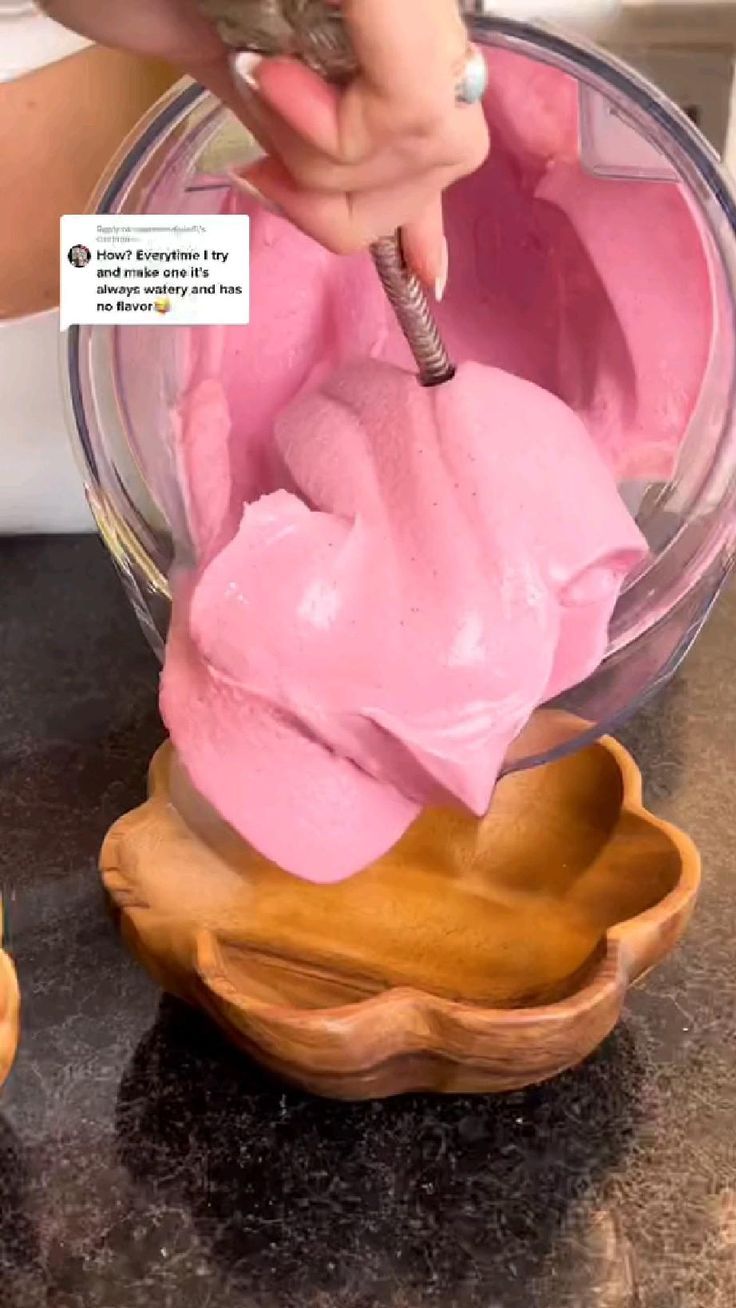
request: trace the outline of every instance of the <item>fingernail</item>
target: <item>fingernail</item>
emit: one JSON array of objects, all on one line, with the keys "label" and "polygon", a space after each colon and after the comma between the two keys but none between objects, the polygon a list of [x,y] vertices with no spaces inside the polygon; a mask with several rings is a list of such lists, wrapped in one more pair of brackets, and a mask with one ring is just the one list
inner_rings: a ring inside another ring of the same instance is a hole
[{"label": "fingernail", "polygon": [[263,57],[259,54],[245,51],[230,58],[231,69],[236,80],[242,81],[251,92],[258,92],[259,88],[255,74],[258,67],[263,61]]},{"label": "fingernail", "polygon": [[276,216],[284,216],[284,211],[277,205],[260,192],[256,186],[231,169],[227,173],[229,179],[235,186],[259,204],[263,209]]},{"label": "fingernail", "polygon": [[443,300],[445,293],[448,279],[449,269],[449,252],[447,240],[443,238],[440,265],[440,269],[435,282],[434,290],[435,298],[438,303]]}]

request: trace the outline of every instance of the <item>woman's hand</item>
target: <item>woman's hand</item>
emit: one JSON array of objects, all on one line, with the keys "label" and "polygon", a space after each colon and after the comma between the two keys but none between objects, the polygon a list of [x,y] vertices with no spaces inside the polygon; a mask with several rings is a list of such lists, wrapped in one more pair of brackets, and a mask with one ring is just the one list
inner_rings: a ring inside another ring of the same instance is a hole
[{"label": "woman's hand", "polygon": [[286,214],[298,227],[335,252],[352,252],[401,227],[405,256],[420,278],[441,296],[447,274],[441,198],[444,188],[481,165],[488,149],[488,135],[481,105],[457,105],[455,95],[468,53],[467,35],[454,0],[342,0],[342,9],[361,71],[346,90],[332,88],[306,67],[291,59],[232,55],[192,0],[130,0],[101,4],[99,0],[41,0],[49,16],[103,44],[161,58],[182,68],[232,108],[258,139],[267,156],[241,172],[241,180]]}]

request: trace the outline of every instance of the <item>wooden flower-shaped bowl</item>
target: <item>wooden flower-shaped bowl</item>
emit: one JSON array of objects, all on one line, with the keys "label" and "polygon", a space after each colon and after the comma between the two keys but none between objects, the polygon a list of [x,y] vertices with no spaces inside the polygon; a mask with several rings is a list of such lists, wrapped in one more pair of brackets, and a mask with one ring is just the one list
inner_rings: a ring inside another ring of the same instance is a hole
[{"label": "wooden flower-shaped bowl", "polygon": [[482,822],[450,811],[426,812],[387,857],[339,885],[317,886],[300,881],[262,859],[191,792],[169,744],[151,762],[149,801],[114,824],[100,854],[104,883],[118,910],[125,940],[163,988],[205,1009],[237,1044],[280,1076],[318,1094],[349,1099],[380,1097],[407,1091],[478,1092],[510,1090],[551,1077],[586,1057],[615,1026],[628,986],[671,951],[687,924],[699,884],[699,857],[688,837],[642,808],[640,775],[631,757],[614,740],[605,740],[560,762],[508,777],[499,784],[490,813]]},{"label": "wooden flower-shaped bowl", "polygon": [[12,1065],[18,1043],[20,1002],[19,991],[15,970],[9,956],[2,950],[3,930],[3,921],[2,906],[0,903],[0,1086],[5,1081]]}]

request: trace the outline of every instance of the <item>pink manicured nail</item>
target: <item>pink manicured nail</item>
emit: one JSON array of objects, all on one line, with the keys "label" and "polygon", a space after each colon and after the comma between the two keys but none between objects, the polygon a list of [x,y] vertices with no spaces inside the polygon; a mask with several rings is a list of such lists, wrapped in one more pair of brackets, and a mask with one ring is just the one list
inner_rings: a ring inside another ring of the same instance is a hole
[{"label": "pink manicured nail", "polygon": [[236,81],[244,83],[248,90],[257,93],[259,89],[255,74],[258,67],[263,61],[262,56],[251,52],[241,52],[231,58],[230,62],[231,70]]},{"label": "pink manicured nail", "polygon": [[449,252],[447,240],[443,238],[441,259],[439,272],[435,281],[434,292],[436,301],[441,302],[444,296],[447,284],[449,272]]}]

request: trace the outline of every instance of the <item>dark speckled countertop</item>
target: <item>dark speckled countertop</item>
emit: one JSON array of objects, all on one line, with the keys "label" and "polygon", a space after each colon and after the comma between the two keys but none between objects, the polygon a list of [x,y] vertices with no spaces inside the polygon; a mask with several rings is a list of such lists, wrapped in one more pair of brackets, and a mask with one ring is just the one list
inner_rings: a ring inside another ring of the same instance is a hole
[{"label": "dark speckled countertop", "polygon": [[515,1308],[733,1308],[736,1303],[736,805],[736,593],[731,589],[675,684],[625,734],[644,769],[651,805],[691,831],[704,855],[705,887],[694,925],[681,951],[632,997],[625,1023],[590,1063],[544,1088],[494,1099],[410,1099],[356,1106],[323,1103],[270,1084],[197,1016],[159,995],[119,945],[108,920],[95,869],[97,848],[110,821],[142,799],[146,764],[162,733],[155,705],[156,667],[96,539],[0,542],[0,865],[10,938],[24,994],[24,1033],[17,1063],[0,1101],[0,1303],[5,1308]]}]

